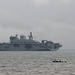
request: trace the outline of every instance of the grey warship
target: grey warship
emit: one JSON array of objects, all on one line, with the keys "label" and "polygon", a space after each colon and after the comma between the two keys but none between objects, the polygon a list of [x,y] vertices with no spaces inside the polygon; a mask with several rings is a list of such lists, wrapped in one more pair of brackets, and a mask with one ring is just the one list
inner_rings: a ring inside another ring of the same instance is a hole
[{"label": "grey warship", "polygon": [[21,35],[19,39],[18,36],[19,35],[11,36],[10,37],[10,42],[8,43],[0,43],[0,51],[55,51],[59,49],[59,48],[63,46],[59,43],[55,43],[51,41],[43,40],[41,42],[33,40],[33,36],[31,31],[30,33],[31,34],[27,36],[30,38],[26,39],[26,36],[22,35]]}]

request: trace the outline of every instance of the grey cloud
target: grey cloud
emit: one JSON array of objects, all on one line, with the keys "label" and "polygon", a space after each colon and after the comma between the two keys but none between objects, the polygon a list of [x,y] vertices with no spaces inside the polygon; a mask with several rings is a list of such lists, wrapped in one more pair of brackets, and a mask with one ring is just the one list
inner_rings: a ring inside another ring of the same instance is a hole
[{"label": "grey cloud", "polygon": [[[67,23],[69,23],[73,25],[74,23],[75,14],[74,16],[75,11],[74,6],[74,1],[71,2],[73,3],[68,4],[64,4],[60,2],[58,1],[60,0],[54,1],[56,0],[50,0],[48,5],[42,6],[39,7],[34,5],[35,4],[30,1],[31,0],[27,0],[23,1],[25,0],[19,1],[21,0],[15,0],[11,1],[7,0],[6,2],[2,2],[2,4],[0,1],[1,5],[0,4],[2,11],[1,9],[2,13],[1,14],[2,18],[1,19],[3,18],[4,19],[8,22],[11,22],[8,20],[12,20],[12,22],[13,22],[17,25],[16,23],[18,23],[18,21],[21,22],[21,26],[23,24],[24,25],[27,21],[27,24],[29,19],[32,21],[31,19],[35,20],[34,21],[40,18],[43,19],[41,18],[46,18],[50,20],[55,21]],[[6,0],[2,0],[4,1]],[[2,8],[3,6],[3,10]]]}]

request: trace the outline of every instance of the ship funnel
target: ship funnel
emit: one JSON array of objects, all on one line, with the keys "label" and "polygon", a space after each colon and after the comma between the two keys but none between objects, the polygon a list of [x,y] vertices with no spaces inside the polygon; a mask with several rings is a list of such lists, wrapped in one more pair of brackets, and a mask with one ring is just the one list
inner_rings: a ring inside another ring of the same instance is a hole
[{"label": "ship funnel", "polygon": [[29,37],[28,35],[29,39],[29,40],[33,40],[32,32],[31,31]]},{"label": "ship funnel", "polygon": [[30,32],[30,36],[32,37],[32,32]]}]

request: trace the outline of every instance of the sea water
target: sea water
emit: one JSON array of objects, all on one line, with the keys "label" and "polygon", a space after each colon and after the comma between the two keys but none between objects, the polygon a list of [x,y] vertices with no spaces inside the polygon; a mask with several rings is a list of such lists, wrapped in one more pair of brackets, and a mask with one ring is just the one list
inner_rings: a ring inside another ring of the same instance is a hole
[{"label": "sea water", "polygon": [[[75,50],[67,50],[67,49],[65,50],[61,49],[63,50],[53,51],[0,51],[0,75],[75,75]],[[64,62],[52,62],[55,60],[60,60]]]}]

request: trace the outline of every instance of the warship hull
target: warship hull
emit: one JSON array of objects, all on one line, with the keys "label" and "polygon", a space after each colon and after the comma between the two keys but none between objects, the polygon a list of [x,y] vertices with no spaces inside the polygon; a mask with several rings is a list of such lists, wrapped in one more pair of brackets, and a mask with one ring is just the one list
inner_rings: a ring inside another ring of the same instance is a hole
[{"label": "warship hull", "polygon": [[[60,48],[53,49],[45,47],[47,48],[45,48],[41,47],[43,48],[38,47],[34,48],[28,48],[30,49],[22,47],[17,48],[19,47],[16,48],[12,46],[8,46],[10,47],[6,46],[2,45],[4,46],[0,47],[0,51],[56,51]],[[35,46],[34,45],[34,47],[35,47]]]},{"label": "warship hull", "polygon": [[0,51],[57,51],[59,49],[34,49],[36,50],[32,49],[0,49]]}]

